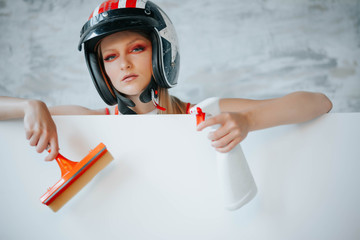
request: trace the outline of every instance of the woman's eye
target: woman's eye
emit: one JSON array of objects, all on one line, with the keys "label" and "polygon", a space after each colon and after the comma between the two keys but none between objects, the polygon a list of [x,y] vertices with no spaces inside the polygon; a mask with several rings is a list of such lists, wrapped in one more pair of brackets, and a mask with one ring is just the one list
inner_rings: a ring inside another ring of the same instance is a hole
[{"label": "woman's eye", "polygon": [[104,58],[104,61],[111,61],[115,59],[117,57],[115,56],[117,55],[113,54],[111,55],[110,55]]},{"label": "woman's eye", "polygon": [[144,51],[145,47],[139,46],[136,47],[131,50],[131,52],[136,52],[134,53]]}]

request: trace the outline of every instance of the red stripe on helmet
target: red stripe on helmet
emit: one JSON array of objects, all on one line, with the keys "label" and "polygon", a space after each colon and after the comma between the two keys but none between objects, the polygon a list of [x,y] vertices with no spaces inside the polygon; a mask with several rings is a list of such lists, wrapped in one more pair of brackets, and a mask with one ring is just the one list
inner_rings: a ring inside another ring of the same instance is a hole
[{"label": "red stripe on helmet", "polygon": [[119,0],[111,0],[113,1],[108,1],[108,3],[106,7],[105,5],[104,11],[108,11],[111,10],[116,9],[118,8]]},{"label": "red stripe on helmet", "polygon": [[127,0],[126,2],[126,6],[124,7],[129,8],[136,8],[136,4],[137,0]]},{"label": "red stripe on helmet", "polygon": [[92,12],[88,20],[90,20],[93,16],[93,12]]},{"label": "red stripe on helmet", "polygon": [[110,1],[103,2],[99,8],[98,14],[100,14],[107,11],[111,10],[116,9],[118,8],[118,4],[119,0],[108,0]]},{"label": "red stripe on helmet", "polygon": [[107,2],[103,2],[100,6],[98,12],[98,14],[100,14],[104,12],[104,7],[106,6]]}]

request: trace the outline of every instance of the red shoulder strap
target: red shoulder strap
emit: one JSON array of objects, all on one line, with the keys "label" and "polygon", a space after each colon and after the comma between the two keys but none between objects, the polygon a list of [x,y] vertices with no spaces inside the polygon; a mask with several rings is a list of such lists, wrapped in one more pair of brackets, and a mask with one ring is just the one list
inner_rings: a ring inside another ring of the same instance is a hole
[{"label": "red shoulder strap", "polygon": [[119,115],[118,105],[116,105],[115,108],[115,115]]},{"label": "red shoulder strap", "polygon": [[186,112],[186,114],[191,114],[189,113],[190,107],[190,103],[187,103]]}]

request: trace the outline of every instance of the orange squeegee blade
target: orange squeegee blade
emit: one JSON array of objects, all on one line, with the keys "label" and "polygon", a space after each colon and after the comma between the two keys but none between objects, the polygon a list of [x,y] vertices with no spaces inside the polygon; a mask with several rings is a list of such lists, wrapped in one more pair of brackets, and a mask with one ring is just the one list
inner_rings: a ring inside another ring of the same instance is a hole
[{"label": "orange squeegee blade", "polygon": [[52,187],[48,189],[48,190],[40,199],[42,203],[49,206],[58,197],[78,179],[82,175],[102,157],[107,151],[106,146],[101,142],[97,147],[92,150],[89,154],[75,165],[72,169],[62,176],[60,180]]}]

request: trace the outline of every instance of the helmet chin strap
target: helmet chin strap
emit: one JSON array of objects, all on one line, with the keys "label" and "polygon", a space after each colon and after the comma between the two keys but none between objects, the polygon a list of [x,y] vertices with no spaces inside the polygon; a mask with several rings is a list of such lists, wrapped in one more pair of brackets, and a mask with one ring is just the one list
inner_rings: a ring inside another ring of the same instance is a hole
[{"label": "helmet chin strap", "polygon": [[[154,78],[152,77],[150,82],[149,84],[139,97],[140,101],[144,103],[148,103],[148,102],[152,101],[155,107],[160,110],[165,111],[166,109],[162,107],[158,104],[158,95],[157,90],[158,86],[156,83]],[[135,107],[135,103],[131,100],[115,90],[114,92],[115,92],[117,98],[118,106],[119,111],[124,115],[129,114],[137,114],[136,112],[129,108],[131,107]]]},{"label": "helmet chin strap", "polygon": [[128,107],[134,107],[135,105],[135,103],[131,100],[127,98],[117,91],[114,91],[117,99],[118,104],[118,108],[119,110],[123,115],[128,114],[136,114],[136,112],[135,112],[131,109]]}]

